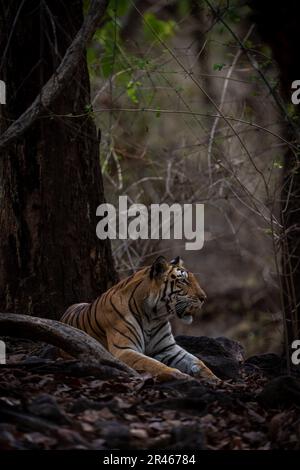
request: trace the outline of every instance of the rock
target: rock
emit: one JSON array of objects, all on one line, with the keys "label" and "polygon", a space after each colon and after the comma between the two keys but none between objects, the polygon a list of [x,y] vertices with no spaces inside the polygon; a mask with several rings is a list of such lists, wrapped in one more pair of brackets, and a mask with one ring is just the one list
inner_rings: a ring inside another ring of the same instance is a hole
[{"label": "rock", "polygon": [[128,449],[129,447],[130,431],[128,426],[123,424],[118,421],[111,421],[101,425],[101,437],[109,444],[110,448]]},{"label": "rock", "polygon": [[35,398],[28,407],[28,411],[35,415],[49,420],[61,424],[65,424],[69,422],[68,418],[58,405],[56,400],[53,396],[46,394],[42,394]]},{"label": "rock", "polygon": [[289,407],[293,405],[300,405],[300,380],[293,377],[285,375],[286,376],[281,376],[271,380],[257,397],[257,401],[265,408],[270,408]]},{"label": "rock", "polygon": [[21,410],[21,406],[16,406],[10,405],[6,403],[0,399],[0,422],[8,423],[12,423],[17,425],[19,430],[28,432],[26,431],[50,432],[57,429],[57,425],[50,421],[42,417],[36,415],[31,412],[25,412]]},{"label": "rock", "polygon": [[203,433],[199,425],[194,425],[190,426],[186,425],[180,425],[171,429],[171,445],[165,447],[169,450],[174,449],[181,449],[185,451],[188,450],[201,450],[205,449]]},{"label": "rock", "polygon": [[281,357],[274,353],[266,353],[264,354],[251,356],[246,360],[244,365],[246,370],[252,369],[256,370],[258,369],[264,373],[269,376],[277,376],[282,374],[284,367],[283,361]]},{"label": "rock", "polygon": [[197,337],[193,336],[185,336],[181,335],[176,337],[177,343],[189,352],[200,359],[221,379],[235,379],[238,377],[239,371],[240,360],[242,356],[243,349],[240,344],[226,338],[221,338],[221,340],[211,338],[204,336]]},{"label": "rock", "polygon": [[265,434],[259,431],[248,431],[250,432],[245,432],[243,433],[243,437],[249,442],[252,444],[259,444],[263,443],[266,437]]},{"label": "rock", "polygon": [[[248,401],[248,397],[245,393],[233,390],[229,394],[227,390],[221,390],[204,383],[196,382],[195,384],[188,382],[172,381],[174,382],[165,382],[156,385],[155,390],[161,390],[172,389],[173,397],[171,397],[142,405],[143,409],[152,413],[163,410],[169,410],[184,411],[193,414],[203,413],[209,404],[216,402],[221,405],[227,407],[234,406],[237,400]],[[253,399],[252,394],[250,399]]]},{"label": "rock", "polygon": [[68,407],[68,411],[75,414],[80,413],[88,409],[99,410],[103,408],[103,406],[102,402],[98,402],[94,400],[89,399],[85,397],[80,397],[74,400],[74,402]]},{"label": "rock", "polygon": [[229,354],[231,354],[234,359],[238,362],[244,362],[245,358],[245,352],[244,348],[240,342],[239,344],[239,342],[226,337],[219,337],[215,338],[217,342],[219,342]]},{"label": "rock", "polygon": [[0,447],[1,451],[5,450],[24,449],[24,447],[15,439],[14,435],[15,431],[15,427],[11,424],[4,423],[0,423]]}]

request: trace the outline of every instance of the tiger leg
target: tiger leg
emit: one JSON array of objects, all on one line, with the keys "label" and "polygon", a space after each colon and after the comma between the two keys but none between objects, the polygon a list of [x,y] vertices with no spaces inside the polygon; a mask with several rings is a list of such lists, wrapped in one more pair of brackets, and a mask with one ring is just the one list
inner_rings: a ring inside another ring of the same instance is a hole
[{"label": "tiger leg", "polygon": [[177,368],[182,372],[197,378],[204,378],[215,383],[219,383],[220,381],[206,365],[201,360],[189,353],[177,344],[172,333],[170,323],[166,322],[161,330],[158,339],[156,334],[152,339],[151,337],[150,347],[152,351],[151,356],[157,360],[173,368]]},{"label": "tiger leg", "polygon": [[186,351],[175,343],[170,343],[170,347],[166,349],[163,353],[153,355],[155,358],[173,368],[176,368],[183,372],[188,374],[196,378],[204,378],[209,381],[216,383],[220,383],[221,381],[200,359],[194,356]]},{"label": "tiger leg", "polygon": [[190,376],[175,368],[170,367],[156,360],[145,355],[140,351],[134,348],[129,341],[127,345],[124,341],[117,343],[115,334],[110,334],[108,331],[107,336],[108,349],[110,353],[131,367],[139,372],[147,372],[156,377],[161,381],[164,381],[176,379],[190,379]]},{"label": "tiger leg", "polygon": [[123,350],[123,352],[117,356],[121,360],[139,372],[148,372],[162,381],[177,379],[190,379],[190,376],[182,372],[176,368],[170,367],[164,364],[137,351],[132,350],[128,349],[129,350]]}]

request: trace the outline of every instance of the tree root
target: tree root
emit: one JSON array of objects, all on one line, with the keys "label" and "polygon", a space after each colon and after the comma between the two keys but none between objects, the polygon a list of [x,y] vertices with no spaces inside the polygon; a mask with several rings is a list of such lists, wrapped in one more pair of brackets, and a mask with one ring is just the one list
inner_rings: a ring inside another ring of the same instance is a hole
[{"label": "tree root", "polygon": [[58,321],[25,315],[9,313],[0,313],[0,332],[1,336],[9,336],[41,341],[56,346],[81,361],[92,365],[96,363],[105,366],[115,368],[127,373],[132,376],[138,375],[136,371],[120,361],[109,353],[98,341],[84,332],[71,326],[62,323]]}]

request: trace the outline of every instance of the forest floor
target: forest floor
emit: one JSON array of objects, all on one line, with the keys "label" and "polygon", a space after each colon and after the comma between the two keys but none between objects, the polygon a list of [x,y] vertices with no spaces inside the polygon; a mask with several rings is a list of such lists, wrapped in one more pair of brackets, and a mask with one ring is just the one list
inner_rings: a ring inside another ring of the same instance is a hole
[{"label": "forest floor", "polygon": [[34,344],[23,340],[8,357],[8,364],[0,366],[0,449],[127,449],[277,449],[300,449],[300,381],[291,377],[274,375],[272,369],[278,357],[266,355],[259,366],[258,359],[240,365],[238,376],[218,386],[209,385],[201,381],[158,383],[148,375],[132,378],[116,375],[111,379],[105,370],[92,373],[81,363],[75,360],[27,358]]}]

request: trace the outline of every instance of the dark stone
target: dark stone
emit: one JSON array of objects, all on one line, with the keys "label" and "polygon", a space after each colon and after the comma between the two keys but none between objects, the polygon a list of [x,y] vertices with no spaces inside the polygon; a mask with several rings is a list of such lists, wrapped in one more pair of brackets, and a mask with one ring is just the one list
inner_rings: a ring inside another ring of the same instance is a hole
[{"label": "dark stone", "polygon": [[69,422],[68,418],[58,405],[56,400],[53,396],[46,394],[42,394],[37,397],[32,401],[28,407],[28,411],[35,415],[61,424],[65,424]]},{"label": "dark stone", "polygon": [[171,444],[165,448],[170,449],[181,449],[185,451],[188,450],[204,450],[205,448],[203,434],[201,430],[199,425],[195,424],[191,426],[184,425],[180,425],[175,427],[171,430]]},{"label": "dark stone", "polygon": [[257,401],[265,408],[272,408],[289,407],[295,405],[300,405],[300,380],[293,377],[285,375],[286,376],[281,376],[271,380],[257,397]]},{"label": "dark stone", "polygon": [[284,367],[283,361],[281,357],[274,353],[265,353],[265,354],[250,356],[245,362],[245,367],[246,371],[259,369],[261,371],[270,376],[277,376],[283,373]]},{"label": "dark stone", "polygon": [[221,344],[228,353],[232,355],[233,358],[238,362],[244,362],[245,358],[245,352],[244,348],[240,342],[230,339],[226,337],[218,337],[216,338],[215,338],[217,342]]},{"label": "dark stone", "polygon": [[99,410],[103,408],[103,403],[92,400],[85,397],[80,397],[74,401],[68,409],[71,413],[76,413],[74,414],[80,413],[86,410],[86,409],[90,409]]},{"label": "dark stone", "polygon": [[204,336],[197,337],[193,336],[185,336],[181,335],[176,337],[176,342],[186,350],[200,359],[221,379],[236,379],[239,374],[240,359],[241,359],[243,350],[240,344],[225,338],[215,339]]},{"label": "dark stone", "polygon": [[253,400],[253,393],[237,389],[238,390],[232,389],[228,394],[228,390],[220,389],[217,387],[213,387],[207,384],[198,382],[194,383],[181,381],[175,381],[158,384],[153,388],[160,390],[167,389],[171,391],[173,396],[151,403],[141,404],[142,408],[147,411],[156,412],[163,410],[170,410],[183,411],[190,414],[200,416],[206,413],[208,404],[217,403],[226,408],[235,409],[242,404]]},{"label": "dark stone", "polygon": [[128,426],[123,424],[118,421],[105,422],[105,426],[101,422],[101,437],[106,440],[107,444],[109,448],[113,448],[124,449],[129,448],[130,432]]}]

